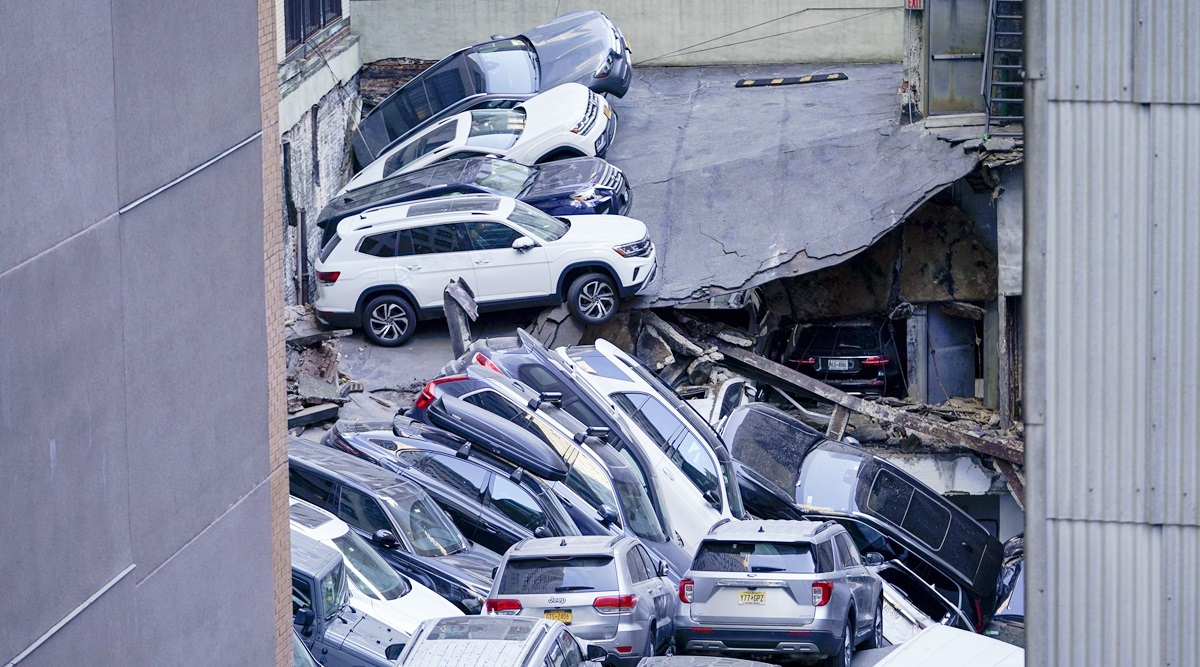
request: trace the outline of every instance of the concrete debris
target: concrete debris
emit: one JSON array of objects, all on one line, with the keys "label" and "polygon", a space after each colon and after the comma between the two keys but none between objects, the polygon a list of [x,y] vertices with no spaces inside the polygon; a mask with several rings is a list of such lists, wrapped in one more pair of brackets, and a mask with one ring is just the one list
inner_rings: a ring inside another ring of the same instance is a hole
[{"label": "concrete debris", "polygon": [[755,343],[753,339],[734,330],[729,328],[719,331],[716,335],[717,339],[745,348],[753,348]]},{"label": "concrete debris", "polygon": [[643,321],[644,325],[655,329],[666,343],[674,352],[691,357],[699,357],[706,353],[704,349],[697,345],[679,331],[673,326],[651,311],[646,311],[643,315]]},{"label": "concrete debris", "polygon": [[289,415],[288,420],[288,428],[291,429],[328,421],[333,421],[337,419],[340,407],[337,403],[329,403],[319,405],[298,411]]},{"label": "concrete debris", "polygon": [[336,339],[349,335],[351,330],[326,330],[316,323],[308,307],[290,307],[285,309],[287,388],[287,409],[290,415],[300,415],[300,423],[293,425],[289,416],[289,428],[315,423],[332,412],[332,419],[336,419],[339,406],[346,401],[339,390],[338,355]]},{"label": "concrete debris", "polygon": [[557,307],[543,311],[530,329],[530,333],[547,347],[553,349],[562,346],[569,346],[578,344],[583,339],[584,331],[582,327],[570,314],[567,306],[564,304]]},{"label": "concrete debris", "polygon": [[579,344],[588,345],[594,344],[597,339],[604,339],[628,354],[641,357],[637,352],[636,341],[637,332],[644,330],[641,318],[641,311],[635,310],[619,311],[614,317],[604,324],[588,326]]},{"label": "concrete debris", "polygon": [[303,373],[296,378],[294,393],[305,406],[311,406],[329,402],[341,404],[346,401],[335,384]]},{"label": "concrete debris", "polygon": [[657,329],[646,325],[639,332],[635,349],[635,356],[648,366],[658,372],[675,363],[676,360],[671,350]]}]

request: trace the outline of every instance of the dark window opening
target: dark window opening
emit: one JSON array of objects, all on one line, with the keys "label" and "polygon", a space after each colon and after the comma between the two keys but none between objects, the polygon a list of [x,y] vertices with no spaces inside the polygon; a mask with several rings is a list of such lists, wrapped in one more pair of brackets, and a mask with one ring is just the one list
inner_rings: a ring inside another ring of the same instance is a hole
[{"label": "dark window opening", "polygon": [[328,25],[342,18],[342,0],[285,0],[285,18],[286,50],[290,52]]}]

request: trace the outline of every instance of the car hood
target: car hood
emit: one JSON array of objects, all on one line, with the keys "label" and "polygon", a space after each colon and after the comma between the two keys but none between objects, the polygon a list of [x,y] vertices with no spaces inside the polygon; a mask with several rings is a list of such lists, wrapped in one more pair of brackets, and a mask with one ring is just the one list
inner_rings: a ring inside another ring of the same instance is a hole
[{"label": "car hood", "polygon": [[572,195],[592,187],[604,184],[610,181],[619,170],[614,166],[599,158],[581,157],[550,162],[540,166],[533,181],[522,194],[522,199],[538,199]]},{"label": "car hood", "polygon": [[578,83],[566,83],[548,90],[520,104],[526,115],[524,129],[519,140],[529,140],[534,136],[561,127],[569,129],[582,119],[587,111],[589,99],[592,94],[590,90]]},{"label": "car hood", "polygon": [[565,216],[564,219],[570,221],[570,228],[564,236],[553,243],[607,243],[614,246],[640,240],[648,235],[646,225],[640,221],[623,216],[613,215],[584,215],[582,216]]},{"label": "car hood", "polygon": [[540,68],[541,85],[543,89],[565,82],[590,82],[595,73],[605,61],[615,41],[614,28],[608,18],[598,11],[582,10],[564,14],[524,33],[523,37],[529,41],[537,52]]},{"label": "car hood", "polygon": [[410,634],[414,633],[420,622],[427,619],[462,615],[461,611],[451,603],[424,586],[410,580],[412,587],[408,593],[394,600],[378,600],[368,597],[356,590],[352,590],[351,605],[387,625]]},{"label": "car hood", "polygon": [[342,609],[340,619],[336,618],[326,626],[323,640],[325,644],[362,657],[371,657],[384,662],[386,648],[393,644],[407,644],[411,638],[409,633],[393,627],[364,613],[352,604]]},{"label": "car hood", "polygon": [[484,589],[490,588],[492,577],[492,570],[500,564],[502,558],[493,552],[476,544],[472,543],[468,549],[460,552],[437,558],[437,562],[447,569],[452,571],[466,582],[470,582]]}]

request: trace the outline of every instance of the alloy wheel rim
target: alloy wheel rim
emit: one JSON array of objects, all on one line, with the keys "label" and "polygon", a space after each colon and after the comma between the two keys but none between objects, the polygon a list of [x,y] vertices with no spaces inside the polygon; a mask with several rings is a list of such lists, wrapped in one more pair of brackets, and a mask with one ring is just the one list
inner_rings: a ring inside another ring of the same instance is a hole
[{"label": "alloy wheel rim", "polygon": [[395,340],[404,335],[409,325],[409,319],[403,308],[397,304],[387,303],[379,306],[372,311],[370,325],[372,333],[381,340]]},{"label": "alloy wheel rim", "polygon": [[843,659],[843,664],[847,667],[851,667],[852,659],[852,638],[853,631],[852,627],[847,626],[844,636]]},{"label": "alloy wheel rim", "polygon": [[580,296],[580,310],[589,317],[598,319],[608,314],[615,306],[615,300],[612,288],[606,283],[602,281],[592,281],[583,286]]}]

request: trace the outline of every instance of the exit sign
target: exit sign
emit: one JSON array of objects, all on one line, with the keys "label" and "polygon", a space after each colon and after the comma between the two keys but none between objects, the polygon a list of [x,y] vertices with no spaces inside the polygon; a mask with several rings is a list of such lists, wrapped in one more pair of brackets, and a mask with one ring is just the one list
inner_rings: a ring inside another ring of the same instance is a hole
[{"label": "exit sign", "polygon": [[906,9],[913,10],[923,10],[924,0],[906,0]]}]

